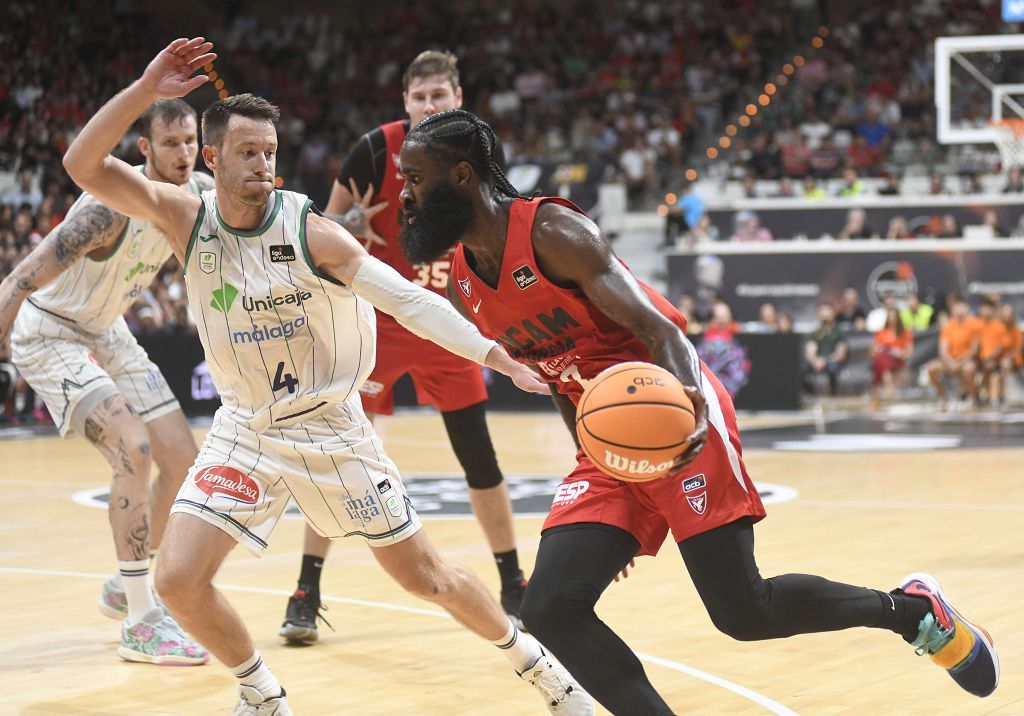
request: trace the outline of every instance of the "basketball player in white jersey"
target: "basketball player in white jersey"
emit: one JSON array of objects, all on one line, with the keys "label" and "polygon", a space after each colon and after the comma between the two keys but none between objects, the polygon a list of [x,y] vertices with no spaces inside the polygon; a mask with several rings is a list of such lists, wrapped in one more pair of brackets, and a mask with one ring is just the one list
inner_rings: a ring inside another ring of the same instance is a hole
[{"label": "basketball player in white jersey", "polygon": [[[129,332],[122,314],[147,287],[172,253],[162,232],[146,220],[130,219],[84,192],[64,219],[0,284],[0,343],[10,330],[13,361],[25,379],[44,400],[62,436],[75,431],[94,444],[113,469],[109,513],[119,573],[105,582],[98,607],[104,615],[123,621],[119,654],[126,660],[165,664],[205,664],[207,651],[187,637],[154,598],[149,571],[150,557],[161,541],[171,504],[197,451],[185,417],[160,372]],[[192,173],[198,150],[196,112],[178,98],[154,103],[140,119],[138,147],[146,158],[145,166],[131,169],[140,179],[160,182],[170,190],[196,198],[201,190],[212,186],[211,176]],[[151,465],[155,461],[160,473],[150,486]]]},{"label": "basketball player in white jersey", "polygon": [[369,255],[347,230],[311,212],[306,196],[274,189],[278,109],[259,97],[240,95],[216,102],[202,114],[203,158],[215,177],[215,189],[196,197],[151,181],[108,154],[130,123],[158,98],[183,96],[209,79],[191,73],[214,58],[211,42],[176,39],[149,64],[142,77],[105,105],[85,126],[63,159],[71,178],[119,211],[162,226],[184,267],[187,288],[212,376],[223,401],[210,432],[172,508],[157,570],[157,589],[183,625],[232,670],[240,682],[236,714],[290,714],[284,690],[256,650],[240,618],[212,584],[214,574],[237,541],[260,555],[290,496],[294,497],[309,524],[324,536],[365,539],[378,562],[403,588],[446,609],[461,624],[500,647],[520,674],[541,692],[552,714],[593,714],[592,700],[532,636],[520,634],[476,575],[443,562],[428,540],[396,470],[362,411],[358,390],[373,366],[375,343],[374,306],[396,317],[404,326],[454,352],[510,376],[521,388],[545,393],[546,387],[458,315],[443,298],[405,281],[394,270]]}]

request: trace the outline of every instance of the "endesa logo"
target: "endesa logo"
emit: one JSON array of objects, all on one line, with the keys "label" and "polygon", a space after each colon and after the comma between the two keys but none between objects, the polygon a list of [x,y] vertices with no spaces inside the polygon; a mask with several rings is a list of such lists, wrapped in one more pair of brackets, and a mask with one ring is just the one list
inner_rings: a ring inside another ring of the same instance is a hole
[{"label": "endesa logo", "polygon": [[221,496],[234,501],[247,504],[256,504],[259,498],[259,487],[254,480],[237,469],[226,466],[210,466],[202,469],[194,475],[193,480],[196,487],[211,497]]}]

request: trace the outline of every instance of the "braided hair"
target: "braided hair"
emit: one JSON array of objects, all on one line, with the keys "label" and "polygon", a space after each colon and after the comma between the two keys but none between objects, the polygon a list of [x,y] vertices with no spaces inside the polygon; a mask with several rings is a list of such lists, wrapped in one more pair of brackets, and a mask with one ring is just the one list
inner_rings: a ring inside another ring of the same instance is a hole
[{"label": "braided hair", "polygon": [[513,199],[524,198],[510,182],[494,156],[497,140],[491,127],[472,113],[461,109],[450,109],[428,116],[409,132],[407,139],[422,143],[431,154],[452,162],[465,161],[500,194]]}]

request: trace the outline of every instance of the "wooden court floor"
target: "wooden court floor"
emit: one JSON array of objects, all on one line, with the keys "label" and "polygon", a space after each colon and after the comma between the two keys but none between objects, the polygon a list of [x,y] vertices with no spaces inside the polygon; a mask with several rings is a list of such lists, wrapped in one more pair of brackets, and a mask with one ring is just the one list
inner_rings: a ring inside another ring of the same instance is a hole
[{"label": "wooden court floor", "polygon": [[[727,714],[1024,714],[1024,446],[1008,449],[836,454],[748,451],[746,458],[753,479],[797,489],[797,499],[768,507],[770,516],[757,529],[759,563],[765,576],[795,570],[888,590],[908,571],[925,570],[936,574],[958,607],[991,630],[1002,660],[1002,682],[995,695],[982,701],[959,690],[947,676],[890,633],[866,629],[758,643],[733,642],[713,629],[671,543],[655,558],[643,559],[630,579],[610,587],[599,612],[640,655],[652,681],[678,713]],[[105,511],[73,503],[71,494],[109,481],[103,462],[82,439],[42,438],[0,442],[0,486],[6,506],[0,525],[0,576],[4,606],[0,613],[0,714],[227,714],[235,702],[234,681],[220,664],[174,669],[122,662],[116,655],[119,627],[94,608],[103,576],[113,570],[113,557]],[[412,599],[385,578],[361,544],[336,544],[324,573],[324,591],[336,633],[324,628],[320,645],[301,649],[285,648],[275,635],[298,570],[302,523],[283,519],[263,560],[236,549],[218,579],[250,627],[259,649],[287,688],[293,709],[300,715],[485,714],[545,714],[542,703],[490,645],[476,640],[427,604]],[[568,438],[555,416],[494,415],[490,422],[502,464],[508,473],[561,475],[572,462]],[[436,414],[415,414],[382,421],[383,441],[404,473],[458,471]],[[446,557],[476,570],[496,589],[497,575],[476,523],[463,518],[428,521],[427,531]],[[528,567],[537,549],[539,518],[517,519],[520,548]]]}]

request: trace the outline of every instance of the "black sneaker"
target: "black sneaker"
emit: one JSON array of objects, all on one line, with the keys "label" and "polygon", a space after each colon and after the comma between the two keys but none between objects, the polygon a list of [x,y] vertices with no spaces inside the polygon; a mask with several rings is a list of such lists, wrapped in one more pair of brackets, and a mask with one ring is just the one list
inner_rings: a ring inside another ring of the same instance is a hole
[{"label": "black sneaker", "polygon": [[317,619],[322,620],[329,628],[334,629],[321,613],[327,608],[321,605],[318,594],[306,590],[300,587],[295,592],[289,599],[285,620],[278,634],[286,639],[289,645],[309,645],[315,643],[318,639]]},{"label": "black sneaker", "polygon": [[525,592],[528,582],[520,571],[517,581],[504,586],[501,592],[500,601],[502,608],[519,629],[525,630],[521,617],[521,607]]}]

